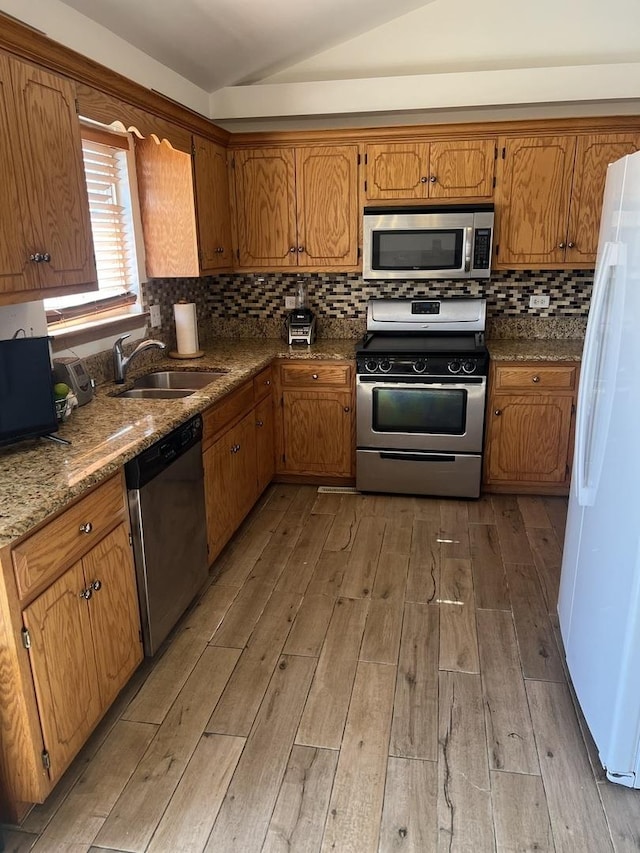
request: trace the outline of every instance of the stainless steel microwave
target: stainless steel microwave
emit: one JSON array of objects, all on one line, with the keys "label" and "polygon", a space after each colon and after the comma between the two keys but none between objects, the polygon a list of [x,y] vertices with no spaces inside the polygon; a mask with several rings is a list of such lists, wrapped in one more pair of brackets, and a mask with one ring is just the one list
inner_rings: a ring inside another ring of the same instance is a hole
[{"label": "stainless steel microwave", "polygon": [[424,207],[369,207],[364,209],[363,240],[363,279],[457,279],[486,278],[490,277],[494,218],[494,209],[492,204],[476,205],[455,205]]}]

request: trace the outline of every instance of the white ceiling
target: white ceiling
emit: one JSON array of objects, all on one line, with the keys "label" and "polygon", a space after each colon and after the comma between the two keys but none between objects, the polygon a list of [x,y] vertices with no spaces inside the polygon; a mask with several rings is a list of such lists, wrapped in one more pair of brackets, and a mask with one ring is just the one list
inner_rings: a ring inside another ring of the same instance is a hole
[{"label": "white ceiling", "polygon": [[63,0],[66,4],[109,30],[206,91],[211,92],[226,86],[251,83],[427,4],[433,0],[132,0]]}]

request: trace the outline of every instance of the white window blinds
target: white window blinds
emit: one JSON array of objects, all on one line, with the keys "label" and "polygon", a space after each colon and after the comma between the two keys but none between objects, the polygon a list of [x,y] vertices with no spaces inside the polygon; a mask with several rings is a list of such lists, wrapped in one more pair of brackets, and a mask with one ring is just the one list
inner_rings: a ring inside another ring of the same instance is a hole
[{"label": "white window blinds", "polygon": [[83,138],[82,144],[99,287],[101,296],[115,295],[130,290],[135,284],[134,270],[135,258],[130,246],[129,232],[125,207],[121,201],[121,184],[127,181],[125,156],[122,150]]}]

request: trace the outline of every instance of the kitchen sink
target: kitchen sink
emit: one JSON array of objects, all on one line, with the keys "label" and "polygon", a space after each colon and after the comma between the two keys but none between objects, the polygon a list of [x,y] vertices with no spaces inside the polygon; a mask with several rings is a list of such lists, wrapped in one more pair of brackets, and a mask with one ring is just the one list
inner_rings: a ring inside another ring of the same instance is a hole
[{"label": "kitchen sink", "polygon": [[182,371],[172,370],[155,372],[138,377],[133,383],[133,389],[164,389],[168,390],[187,389],[192,391],[200,389],[226,374],[227,370],[201,371]]},{"label": "kitchen sink", "polygon": [[133,388],[114,395],[120,398],[145,399],[154,399],[158,400],[175,399],[188,396],[195,392],[196,389],[158,388]]}]

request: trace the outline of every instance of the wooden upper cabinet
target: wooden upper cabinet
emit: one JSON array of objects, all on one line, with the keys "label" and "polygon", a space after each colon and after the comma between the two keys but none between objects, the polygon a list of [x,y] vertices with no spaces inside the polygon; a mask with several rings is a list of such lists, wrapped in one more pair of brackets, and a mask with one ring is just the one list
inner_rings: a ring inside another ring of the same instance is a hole
[{"label": "wooden upper cabinet", "polygon": [[357,265],[358,232],[357,145],[339,145],[293,148],[270,148],[237,151],[234,156],[234,174],[238,265],[249,268],[272,267],[295,267],[316,268],[353,267]]},{"label": "wooden upper cabinet", "polygon": [[298,265],[316,267],[340,265],[353,266],[357,264],[358,231],[357,146],[326,147],[303,148],[296,150],[296,195],[298,238]]},{"label": "wooden upper cabinet", "polygon": [[298,253],[295,200],[295,159],[292,149],[265,149],[237,151],[234,156],[234,175],[238,252],[238,265],[244,267],[296,266]]},{"label": "wooden upper cabinet", "polygon": [[576,142],[575,136],[549,136],[509,139],[503,145],[503,175],[498,185],[501,204],[497,257],[499,265],[527,265],[542,266],[547,263],[558,265],[564,263],[567,225]]},{"label": "wooden upper cabinet", "polygon": [[385,199],[439,199],[492,198],[495,156],[495,141],[491,139],[372,144],[366,146],[367,172],[366,196],[368,200]]},{"label": "wooden upper cabinet", "polygon": [[496,258],[498,266],[534,267],[592,267],[596,260],[601,208],[608,164],[640,148],[640,134],[623,134],[595,134],[580,136],[534,137],[503,140],[502,175],[498,182],[498,194],[501,210]]},{"label": "wooden upper cabinet", "polygon": [[201,137],[193,136],[193,165],[196,196],[196,213],[201,273],[215,272],[222,268],[230,268],[232,264],[232,249],[229,198],[229,190],[226,149],[219,145]]},{"label": "wooden upper cabinet", "polygon": [[3,174],[2,187],[9,197],[3,200],[4,213],[1,220],[0,277],[4,302],[38,298],[46,295],[95,289],[97,282],[78,119],[75,104],[75,88],[72,82],[29,65],[3,56],[0,62],[0,94],[2,166],[9,174]]},{"label": "wooden upper cabinet", "polygon": [[571,203],[567,235],[566,260],[572,262],[594,264],[597,253],[600,218],[608,165],[624,156],[634,152],[640,148],[640,134],[597,134],[578,137],[573,178]]}]

